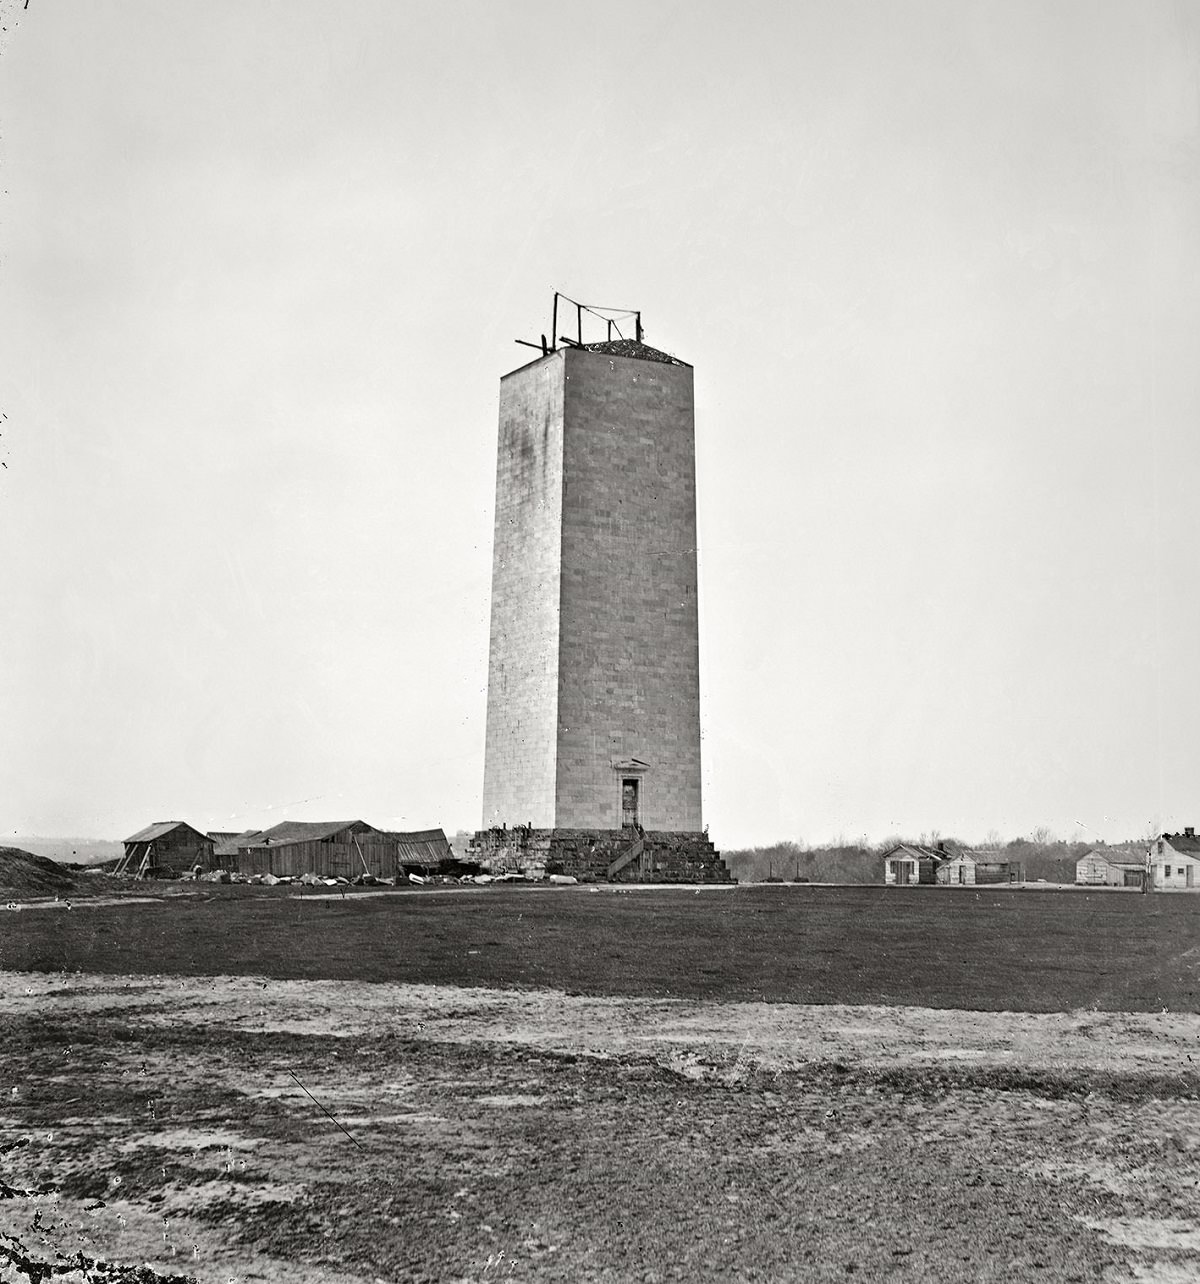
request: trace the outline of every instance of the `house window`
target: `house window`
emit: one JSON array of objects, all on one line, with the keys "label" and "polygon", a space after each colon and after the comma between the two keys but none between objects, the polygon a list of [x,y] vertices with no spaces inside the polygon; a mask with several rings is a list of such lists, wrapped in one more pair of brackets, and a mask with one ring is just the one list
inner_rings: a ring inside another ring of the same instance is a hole
[{"label": "house window", "polygon": [[1183,876],[1186,872],[1184,867],[1178,867],[1176,872],[1178,876]]}]

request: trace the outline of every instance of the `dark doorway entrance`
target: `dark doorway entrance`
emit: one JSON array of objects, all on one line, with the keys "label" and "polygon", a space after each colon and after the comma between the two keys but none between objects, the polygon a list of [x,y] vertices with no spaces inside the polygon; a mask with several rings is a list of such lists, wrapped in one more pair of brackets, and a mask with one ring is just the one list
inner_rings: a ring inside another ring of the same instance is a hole
[{"label": "dark doorway entrance", "polygon": [[622,778],[622,827],[638,827],[640,823],[640,781],[636,778]]}]

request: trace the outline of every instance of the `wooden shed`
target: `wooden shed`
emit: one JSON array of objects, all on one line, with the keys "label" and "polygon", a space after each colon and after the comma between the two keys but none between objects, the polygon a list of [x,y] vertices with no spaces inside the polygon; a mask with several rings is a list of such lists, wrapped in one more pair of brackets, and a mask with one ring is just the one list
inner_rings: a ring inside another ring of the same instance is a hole
[{"label": "wooden shed", "polygon": [[397,871],[397,850],[395,841],[363,820],[331,822],[282,822],[266,830],[244,833],[221,845],[223,867],[246,875],[261,874],[296,877],[308,873],[323,877],[343,877],[349,879],[367,873],[381,878],[394,876]]},{"label": "wooden shed", "polygon": [[910,843],[900,843],[884,853],[884,880],[887,885],[933,884],[938,881],[937,870],[955,855],[939,843],[936,847]]},{"label": "wooden shed", "polygon": [[976,881],[976,862],[972,854],[964,850],[948,853],[949,858],[939,863],[935,870],[935,878],[937,883],[945,885],[974,885]]},{"label": "wooden shed", "polygon": [[1077,861],[1075,879],[1076,885],[1105,886],[1124,886],[1141,887],[1144,882],[1147,862],[1145,852],[1138,853],[1129,848],[1093,848]]},{"label": "wooden shed", "polygon": [[981,858],[982,854],[977,852],[974,854],[975,868],[975,882],[980,885],[987,884],[1017,883],[1025,881],[1023,862],[1008,860],[987,860]]},{"label": "wooden shed", "polygon": [[979,847],[971,850],[970,857],[973,863],[973,879],[966,880],[978,885],[991,885],[1020,882],[1024,881],[1024,867],[1022,861],[1009,859],[1005,850],[997,847]]},{"label": "wooden shed", "polygon": [[455,855],[443,830],[438,828],[424,831],[397,832],[387,835],[397,843],[397,859],[402,868],[410,868],[428,872],[435,872],[446,862],[455,860]]},{"label": "wooden shed", "polygon": [[183,821],[156,822],[124,840],[124,853],[113,872],[131,874],[137,877],[174,877],[199,865],[207,869],[211,863],[214,845],[209,837]]}]

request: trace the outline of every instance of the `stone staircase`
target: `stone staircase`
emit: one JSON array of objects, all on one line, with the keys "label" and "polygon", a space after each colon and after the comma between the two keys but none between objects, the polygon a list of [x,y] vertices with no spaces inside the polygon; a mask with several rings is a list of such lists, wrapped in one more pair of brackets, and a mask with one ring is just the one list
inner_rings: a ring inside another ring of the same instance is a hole
[{"label": "stone staircase", "polygon": [[632,865],[634,861],[638,861],[638,877],[644,877],[646,872],[646,844],[644,834],[639,828],[636,837],[625,852],[609,865],[607,872],[608,881],[614,881],[618,875]]}]

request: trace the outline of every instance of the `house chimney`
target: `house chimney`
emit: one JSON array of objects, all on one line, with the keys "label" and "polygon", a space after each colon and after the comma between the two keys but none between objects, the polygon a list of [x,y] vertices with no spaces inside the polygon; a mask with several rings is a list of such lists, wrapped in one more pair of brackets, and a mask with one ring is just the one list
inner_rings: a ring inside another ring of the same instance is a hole
[{"label": "house chimney", "polygon": [[943,840],[939,840],[937,844],[937,848],[939,852],[945,852],[945,844]]},{"label": "house chimney", "polygon": [[1195,836],[1194,826],[1187,826],[1184,830],[1184,836],[1188,838],[1194,838]]}]

